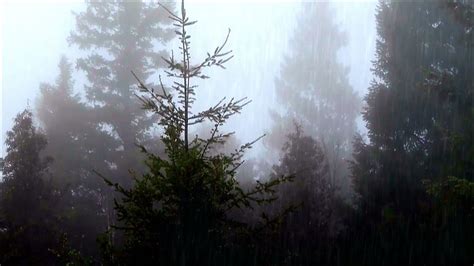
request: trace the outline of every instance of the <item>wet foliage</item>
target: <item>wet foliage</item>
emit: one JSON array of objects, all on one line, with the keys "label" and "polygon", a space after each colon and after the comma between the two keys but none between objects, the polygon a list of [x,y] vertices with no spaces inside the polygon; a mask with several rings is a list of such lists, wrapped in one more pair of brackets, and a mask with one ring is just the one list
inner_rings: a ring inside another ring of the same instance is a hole
[{"label": "wet foliage", "polygon": [[[242,143],[229,122],[240,114],[251,101],[229,95],[204,108],[197,102],[211,92],[205,81],[223,72],[236,54],[229,47],[233,40],[230,29],[217,47],[198,60],[200,52],[191,48],[192,41],[199,37],[200,24],[189,17],[184,3],[104,2],[86,2],[86,11],[75,14],[76,26],[67,41],[82,52],[73,65],[65,55],[59,62],[59,75],[54,83],[42,83],[34,114],[29,106],[15,118],[13,128],[7,132],[5,157],[0,161],[3,175],[0,185],[0,264],[5,265],[471,265],[474,261],[474,40],[473,31],[474,5],[472,1],[437,0],[433,1],[379,1],[377,8],[376,56],[372,67],[373,79],[362,102],[348,81],[348,71],[338,56],[348,40],[333,18],[334,11],[329,3],[304,3],[297,15],[298,20],[286,56],[282,57],[281,73],[275,80],[275,96],[279,99],[271,109],[271,133]],[[87,80],[81,94],[75,90],[76,71],[84,73]],[[266,145],[250,160],[247,154],[262,138]],[[357,116],[360,111],[368,134],[357,133]],[[241,127],[250,130],[252,125],[244,120]]]}]

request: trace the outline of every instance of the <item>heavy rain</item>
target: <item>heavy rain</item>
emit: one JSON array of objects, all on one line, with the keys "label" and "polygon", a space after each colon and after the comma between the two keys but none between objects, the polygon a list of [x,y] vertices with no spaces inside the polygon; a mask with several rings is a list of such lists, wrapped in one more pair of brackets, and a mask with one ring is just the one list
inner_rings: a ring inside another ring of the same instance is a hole
[{"label": "heavy rain", "polygon": [[0,265],[472,265],[474,261],[474,0],[463,0],[239,1],[111,1],[5,1],[1,2],[1,94]]}]

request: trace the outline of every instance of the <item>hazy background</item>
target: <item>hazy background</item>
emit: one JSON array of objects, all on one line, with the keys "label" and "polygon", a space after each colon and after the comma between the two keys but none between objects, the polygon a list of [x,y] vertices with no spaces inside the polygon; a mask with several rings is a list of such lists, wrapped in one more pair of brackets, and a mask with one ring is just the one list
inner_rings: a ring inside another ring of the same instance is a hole
[{"label": "hazy background", "polygon": [[[247,141],[266,132],[269,128],[268,110],[276,101],[274,93],[274,80],[279,74],[280,63],[288,48],[288,43],[296,21],[296,12],[300,6],[298,1],[187,1],[188,15],[199,22],[192,32],[192,48],[195,53],[195,59],[205,55],[206,50],[212,50],[223,41],[229,27],[232,31],[228,47],[233,50],[235,57],[227,65],[227,70],[218,69],[210,73],[211,79],[206,81],[198,92],[198,97],[205,106],[223,96],[238,98],[246,96],[254,101],[244,111],[242,115],[231,120],[228,126],[237,129],[239,138],[243,141]],[[61,54],[67,55],[73,61],[77,50],[68,46],[66,38],[74,27],[74,18],[71,12],[81,12],[86,6],[79,1],[2,1],[1,6],[1,96],[1,153],[3,157],[5,133],[12,127],[14,116],[29,104],[34,109],[35,100],[39,93],[39,83],[44,82],[54,82],[58,72],[57,65]],[[348,46],[339,55],[339,60],[350,68],[350,83],[360,96],[364,95],[371,79],[370,69],[375,47],[375,15],[376,1],[335,1],[339,25],[348,35]],[[80,91],[83,83],[80,74],[74,87]],[[359,120],[359,130],[364,132],[364,124]],[[244,121],[248,122],[245,128],[238,127]]]}]

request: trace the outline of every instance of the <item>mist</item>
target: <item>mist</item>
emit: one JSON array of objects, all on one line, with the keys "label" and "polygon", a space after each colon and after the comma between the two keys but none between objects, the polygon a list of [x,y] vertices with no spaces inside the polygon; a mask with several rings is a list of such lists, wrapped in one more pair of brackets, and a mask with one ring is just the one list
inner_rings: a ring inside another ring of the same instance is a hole
[{"label": "mist", "polygon": [[[206,30],[196,30],[196,34],[204,37],[194,40],[192,49],[196,51],[196,59],[204,56],[206,51],[214,49],[228,29],[232,30],[230,47],[237,54],[227,67],[229,71],[217,71],[215,77],[204,82],[200,100],[203,106],[225,95],[232,95],[237,98],[246,96],[253,101],[243,112],[241,117],[232,121],[229,127],[239,128],[239,120],[251,122],[251,126],[243,130],[238,130],[242,140],[250,140],[262,134],[267,133],[270,127],[269,113],[261,110],[268,110],[276,101],[274,91],[274,80],[279,75],[281,60],[288,51],[289,38],[296,24],[297,11],[301,8],[301,2],[296,1],[256,2],[243,2],[233,1],[223,3],[212,1],[189,1],[189,12]],[[67,55],[72,62],[79,52],[75,47],[70,47],[66,40],[69,33],[74,27],[74,19],[72,12],[84,11],[85,5],[77,1],[31,3],[18,1],[3,2],[2,29],[3,73],[2,94],[2,143],[4,143],[6,131],[12,127],[14,116],[29,103],[31,107],[39,93],[39,84],[43,82],[53,82],[58,74],[57,63],[62,55]],[[348,36],[347,45],[340,51],[338,60],[349,68],[350,84],[360,96],[365,94],[372,76],[370,71],[375,49],[375,1],[362,1],[358,2],[334,1],[335,19],[340,27]],[[75,90],[81,92],[81,88],[86,81],[83,73],[79,72],[75,74],[76,83]],[[365,125],[360,121],[359,128],[363,132]],[[224,23],[215,23],[216,19]],[[14,62],[26,62],[21,65]],[[2,155],[5,148],[2,144]],[[24,78],[18,79],[18,74]]]},{"label": "mist", "polygon": [[474,260],[474,87],[473,0],[399,1],[395,0],[311,1],[103,1],[4,1],[1,5],[1,79],[0,226],[0,265],[465,265]]}]

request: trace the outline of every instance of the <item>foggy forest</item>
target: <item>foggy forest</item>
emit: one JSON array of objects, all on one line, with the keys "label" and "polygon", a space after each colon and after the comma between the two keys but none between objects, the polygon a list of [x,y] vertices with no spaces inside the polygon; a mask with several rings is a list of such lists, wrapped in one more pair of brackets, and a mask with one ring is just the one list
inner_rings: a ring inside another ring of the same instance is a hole
[{"label": "foggy forest", "polygon": [[474,265],[474,0],[274,1],[115,1],[109,0],[16,2],[9,0],[2,4],[2,63],[0,183],[0,265],[384,265]]}]

